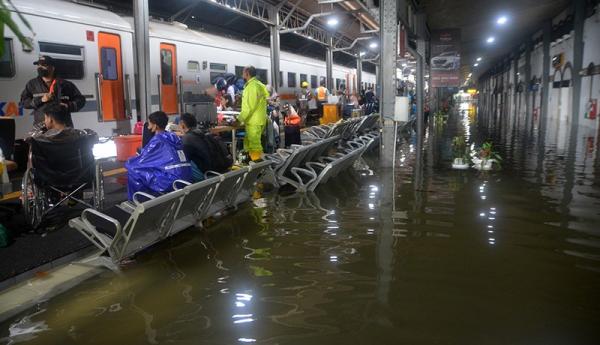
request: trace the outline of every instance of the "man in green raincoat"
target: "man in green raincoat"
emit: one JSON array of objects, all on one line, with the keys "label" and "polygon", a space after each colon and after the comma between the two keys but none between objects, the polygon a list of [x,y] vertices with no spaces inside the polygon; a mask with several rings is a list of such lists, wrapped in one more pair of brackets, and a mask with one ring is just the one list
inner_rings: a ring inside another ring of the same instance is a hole
[{"label": "man in green raincoat", "polygon": [[244,150],[249,153],[251,160],[255,161],[261,158],[263,151],[261,140],[262,134],[265,128],[267,119],[267,101],[269,94],[265,85],[256,78],[256,69],[252,66],[246,66],[243,71],[243,77],[246,82],[244,88],[242,96],[242,103],[241,112],[237,119],[245,126]]}]

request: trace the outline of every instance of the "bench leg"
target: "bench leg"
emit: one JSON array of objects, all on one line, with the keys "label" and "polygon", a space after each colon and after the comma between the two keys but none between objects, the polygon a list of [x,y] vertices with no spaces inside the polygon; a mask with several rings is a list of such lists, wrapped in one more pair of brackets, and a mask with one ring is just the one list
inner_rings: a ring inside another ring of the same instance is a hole
[{"label": "bench leg", "polygon": [[85,266],[98,267],[102,267],[107,268],[112,271],[116,273],[120,273],[121,271],[119,266],[112,261],[110,257],[101,254],[103,253],[99,253],[93,256],[75,262],[73,263]]}]

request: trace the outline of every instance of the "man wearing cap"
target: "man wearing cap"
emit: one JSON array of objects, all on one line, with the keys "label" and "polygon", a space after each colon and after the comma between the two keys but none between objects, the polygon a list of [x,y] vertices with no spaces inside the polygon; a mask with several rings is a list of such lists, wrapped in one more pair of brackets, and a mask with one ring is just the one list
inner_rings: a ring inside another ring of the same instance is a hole
[{"label": "man wearing cap", "polygon": [[71,112],[77,112],[84,106],[86,102],[85,98],[78,89],[72,82],[62,79],[56,78],[56,61],[51,56],[43,55],[33,64],[37,66],[38,77],[30,80],[27,84],[21,95],[21,105],[27,109],[34,109],[32,113],[34,116],[34,127],[38,127],[44,124],[44,113],[40,110],[49,103],[54,102],[65,108],[67,112],[65,123],[68,127],[73,127]]}]

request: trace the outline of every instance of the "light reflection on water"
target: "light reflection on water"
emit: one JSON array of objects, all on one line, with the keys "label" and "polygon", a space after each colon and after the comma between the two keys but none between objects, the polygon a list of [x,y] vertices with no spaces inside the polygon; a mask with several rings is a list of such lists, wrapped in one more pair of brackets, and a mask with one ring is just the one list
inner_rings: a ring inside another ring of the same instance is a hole
[{"label": "light reflection on water", "polygon": [[[344,173],[312,194],[283,193],[266,195],[212,226],[210,235],[191,230],[141,255],[120,276],[107,272],[1,326],[0,343],[55,344],[159,344],[163,343],[206,344],[260,343],[265,344],[420,344],[595,343],[600,335],[600,250],[598,166],[591,163],[589,153],[577,154],[572,172],[566,171],[565,153],[556,154],[554,142],[546,141],[543,156],[531,137],[505,125],[503,133],[494,139],[505,158],[500,172],[450,171],[452,136],[464,130],[479,145],[486,131],[468,124],[466,117],[457,115],[426,137],[422,166],[414,163],[419,152],[413,140],[406,140],[398,149],[399,162],[394,172],[376,169],[371,156],[366,158],[374,170]],[[17,335],[15,329],[30,329]]]}]

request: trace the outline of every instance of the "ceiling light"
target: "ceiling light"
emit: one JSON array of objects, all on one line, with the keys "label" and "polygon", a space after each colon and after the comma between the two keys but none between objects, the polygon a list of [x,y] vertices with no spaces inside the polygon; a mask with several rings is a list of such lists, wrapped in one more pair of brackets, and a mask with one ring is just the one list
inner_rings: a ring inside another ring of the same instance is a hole
[{"label": "ceiling light", "polygon": [[479,57],[475,60],[478,62],[482,60],[482,59],[483,58]]},{"label": "ceiling light", "polygon": [[476,67],[480,64],[478,63],[476,63],[472,66]]},{"label": "ceiling light", "polygon": [[333,27],[337,26],[339,22],[337,18],[333,17],[328,19],[327,24],[328,26]]},{"label": "ceiling light", "polygon": [[509,19],[505,16],[502,16],[498,18],[496,22],[497,22],[498,25],[504,25],[508,20]]},{"label": "ceiling light", "polygon": [[408,64],[404,63],[403,62],[402,67],[406,67],[407,65]]},{"label": "ceiling light", "polygon": [[375,42],[373,42],[368,46],[372,49],[379,47],[377,46],[379,45]]},{"label": "ceiling light", "polygon": [[364,56],[366,53],[367,52],[361,51],[360,54],[360,56]]},{"label": "ceiling light", "polygon": [[489,37],[488,37],[486,41],[488,42],[486,43],[493,43],[495,41],[495,37],[491,36]]}]

